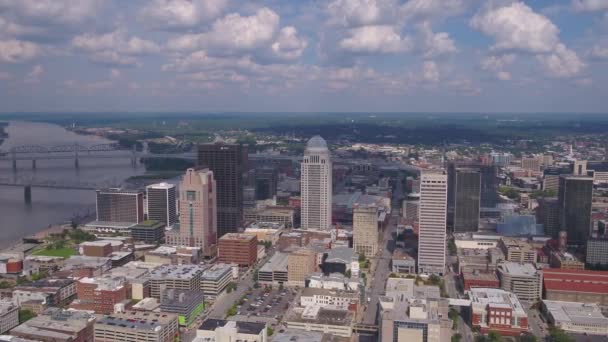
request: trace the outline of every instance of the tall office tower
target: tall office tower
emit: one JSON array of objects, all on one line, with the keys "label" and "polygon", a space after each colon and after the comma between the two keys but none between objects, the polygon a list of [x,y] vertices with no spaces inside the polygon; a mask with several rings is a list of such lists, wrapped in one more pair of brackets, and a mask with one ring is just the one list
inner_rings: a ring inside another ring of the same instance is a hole
[{"label": "tall office tower", "polygon": [[136,190],[126,190],[115,188],[111,188],[106,190],[96,190],[96,201],[97,221],[108,222],[133,223],[140,223],[144,220],[143,192]]},{"label": "tall office tower", "polygon": [[[498,187],[499,183],[497,175],[498,175],[498,167],[493,165],[485,165],[475,162],[452,162],[448,164],[448,204],[451,215],[454,209],[455,199],[456,169],[460,168],[464,168],[476,170],[480,173],[480,208],[495,208],[498,203]],[[451,216],[449,221],[453,221]]]},{"label": "tall office tower", "polygon": [[454,199],[454,217],[453,226],[454,232],[475,232],[478,230],[480,214],[481,175],[478,170],[460,168],[455,170]]},{"label": "tall office tower", "polygon": [[557,239],[559,235],[560,227],[560,207],[559,202],[557,198],[537,198],[538,206],[536,209],[536,217],[537,223],[542,224],[544,229],[545,235],[551,236],[553,238]]},{"label": "tall office tower", "polygon": [[303,229],[322,230],[330,229],[332,222],[332,163],[330,159],[330,154],[325,140],[319,136],[314,136],[308,141],[301,166],[301,226]]},{"label": "tall office tower", "polygon": [[576,176],[587,176],[587,161],[585,160],[575,160],[573,164],[572,170],[572,174]]},{"label": "tall office tower", "polygon": [[259,200],[271,199],[276,195],[277,189],[278,177],[278,173],[276,168],[271,166],[255,168],[255,191],[256,199]]},{"label": "tall office tower", "polygon": [[230,232],[236,232],[241,224],[243,213],[243,175],[246,170],[248,161],[248,149],[246,145],[228,144],[217,143],[215,144],[203,144],[198,146],[198,164],[203,167],[207,167],[212,171],[217,183],[217,217],[218,233],[219,237]]},{"label": "tall office tower", "polygon": [[567,231],[568,241],[575,245],[584,245],[588,238],[591,227],[591,218],[593,187],[593,180],[591,177],[577,176],[560,176],[560,182],[558,196],[560,215],[560,230]]},{"label": "tall office tower", "polygon": [[368,258],[374,257],[378,250],[378,239],[379,235],[378,230],[378,208],[375,206],[360,206],[355,204],[353,211],[353,248],[356,253],[365,255]]},{"label": "tall office tower", "polygon": [[509,166],[512,160],[512,155],[509,153],[491,153],[490,156],[494,165],[501,166]]},{"label": "tall office tower", "polygon": [[179,195],[180,223],[178,228],[171,230],[166,233],[166,242],[170,245],[199,247],[202,248],[204,256],[211,256],[215,254],[215,249],[217,245],[217,191],[216,182],[214,178],[214,173],[208,169],[198,169],[190,168],[186,172],[181,181],[179,187]]},{"label": "tall office tower", "polygon": [[446,234],[447,192],[447,176],[444,171],[431,170],[421,172],[421,181],[419,223],[418,264],[418,273],[437,274],[443,275],[445,268]]},{"label": "tall office tower", "polygon": [[152,220],[162,222],[169,226],[170,226],[177,222],[177,205],[176,186],[168,183],[160,183],[151,185],[146,188],[147,196],[148,220]]}]

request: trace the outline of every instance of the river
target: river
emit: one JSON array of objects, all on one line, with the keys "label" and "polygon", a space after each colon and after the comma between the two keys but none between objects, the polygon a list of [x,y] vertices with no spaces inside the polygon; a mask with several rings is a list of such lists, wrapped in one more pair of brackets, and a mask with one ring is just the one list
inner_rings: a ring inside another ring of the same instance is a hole
[{"label": "river", "polygon": [[[32,204],[25,204],[23,187],[0,186],[0,249],[25,236],[40,231],[52,224],[66,222],[76,215],[95,214],[95,190],[67,190],[32,187]],[[79,169],[74,167],[74,159],[50,160],[37,160],[36,169],[32,169],[32,161],[19,161],[17,171],[13,171],[12,161],[0,160],[0,179],[36,183],[49,182],[71,184],[94,184],[100,187],[120,185],[128,177],[145,173],[145,168],[141,165],[132,168],[129,155],[122,152],[102,152],[114,156],[109,159],[79,159]],[[84,146],[112,143],[103,137],[78,135],[59,126],[50,124],[14,121],[6,129],[8,136],[0,147],[3,152],[15,146],[36,145],[47,147],[77,143]]]}]

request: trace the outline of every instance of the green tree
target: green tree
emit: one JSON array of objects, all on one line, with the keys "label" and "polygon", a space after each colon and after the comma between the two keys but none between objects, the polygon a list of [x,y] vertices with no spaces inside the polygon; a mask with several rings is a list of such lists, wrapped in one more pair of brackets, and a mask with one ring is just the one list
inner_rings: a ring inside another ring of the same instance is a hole
[{"label": "green tree", "polygon": [[345,277],[350,278],[352,275],[352,273],[350,269],[345,272]]},{"label": "green tree", "polygon": [[361,263],[366,261],[366,258],[364,254],[362,253],[360,253],[358,259],[359,262]]},{"label": "green tree", "polygon": [[274,330],[273,328],[269,326],[268,328],[267,326],[267,336],[269,336],[269,337],[273,335],[274,334]]},{"label": "green tree", "polygon": [[19,319],[19,323],[21,324],[37,316],[35,315],[37,314],[29,310],[25,309],[23,310],[19,310],[19,315],[18,313]]},{"label": "green tree", "polygon": [[524,334],[526,335],[522,335],[519,339],[519,342],[538,342],[538,338],[536,336],[529,334]]},{"label": "green tree", "polygon": [[490,342],[498,342],[501,340],[501,336],[498,332],[494,331],[490,331],[488,334],[488,338]]},{"label": "green tree", "polygon": [[565,333],[564,330],[555,327],[551,327],[553,328],[550,328],[549,340],[552,342],[573,342],[576,340],[575,339]]},{"label": "green tree", "polygon": [[0,289],[3,289],[12,288],[13,286],[10,282],[6,281],[0,281]]},{"label": "green tree", "polygon": [[454,335],[451,338],[451,342],[460,342],[462,338],[462,335],[458,333]]},{"label": "green tree", "polygon": [[503,195],[509,198],[514,200],[518,200],[520,197],[520,196],[519,192],[515,189],[511,187],[504,186],[499,188],[499,192]]}]

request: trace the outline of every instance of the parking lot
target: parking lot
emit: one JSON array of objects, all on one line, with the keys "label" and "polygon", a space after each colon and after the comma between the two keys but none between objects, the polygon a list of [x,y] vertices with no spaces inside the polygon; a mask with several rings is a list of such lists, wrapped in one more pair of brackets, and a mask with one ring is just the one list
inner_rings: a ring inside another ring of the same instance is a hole
[{"label": "parking lot", "polygon": [[285,288],[281,290],[277,289],[268,289],[260,288],[258,289],[254,289],[241,300],[238,303],[237,309],[238,311],[237,315],[252,317],[256,316],[261,317],[273,318],[279,322],[291,304],[295,297],[295,291],[292,289]]}]

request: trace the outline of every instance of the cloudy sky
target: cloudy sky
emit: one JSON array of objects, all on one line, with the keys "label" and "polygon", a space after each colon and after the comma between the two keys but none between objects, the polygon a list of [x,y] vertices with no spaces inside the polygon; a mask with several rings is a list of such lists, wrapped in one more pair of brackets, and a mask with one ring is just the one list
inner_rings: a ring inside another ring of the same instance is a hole
[{"label": "cloudy sky", "polygon": [[608,0],[297,0],[0,0],[0,112],[25,111],[391,111],[555,112],[608,112]]}]

